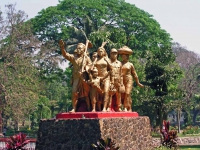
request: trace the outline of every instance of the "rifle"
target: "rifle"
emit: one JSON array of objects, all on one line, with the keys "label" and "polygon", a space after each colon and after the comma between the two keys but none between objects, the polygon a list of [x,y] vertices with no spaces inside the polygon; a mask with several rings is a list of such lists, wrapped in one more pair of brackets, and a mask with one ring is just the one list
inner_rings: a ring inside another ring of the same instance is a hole
[{"label": "rifle", "polygon": [[91,48],[93,47],[92,43],[86,38],[86,44],[84,54],[82,63],[82,67],[81,72],[84,72],[84,68],[85,66],[84,67],[85,60],[86,54],[87,56],[87,51],[88,47]]}]

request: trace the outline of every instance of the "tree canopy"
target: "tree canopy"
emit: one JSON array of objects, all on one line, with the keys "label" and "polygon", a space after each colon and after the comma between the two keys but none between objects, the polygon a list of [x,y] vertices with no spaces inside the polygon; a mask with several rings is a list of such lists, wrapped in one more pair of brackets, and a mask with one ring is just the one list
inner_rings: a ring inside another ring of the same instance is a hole
[{"label": "tree canopy", "polygon": [[82,1],[66,0],[61,0],[57,6],[49,7],[40,11],[36,17],[30,20],[33,24],[34,29],[35,33],[39,38],[42,41],[54,40],[56,42],[61,39],[66,40],[68,45],[71,45],[80,41],[85,43],[85,35],[94,45],[94,50],[101,45],[102,41],[108,41],[107,48],[115,47],[118,48],[123,45],[125,45],[131,48],[136,51],[154,50],[158,50],[161,45],[164,47],[170,47],[171,41],[170,35],[164,30],[160,26],[158,22],[154,19],[152,15],[138,8],[134,5],[127,3],[123,0],[86,0]]},{"label": "tree canopy", "polygon": [[1,105],[1,110],[5,116],[10,116],[13,120],[18,121],[22,120],[27,117],[27,114],[33,112],[37,103],[38,98],[38,94],[41,89],[41,81],[38,77],[38,71],[34,64],[34,51],[33,47],[37,47],[39,42],[36,38],[31,31],[30,25],[29,23],[25,23],[27,16],[23,11],[19,11],[15,10],[15,5],[7,5],[6,10],[5,19],[2,15],[2,21],[1,19],[2,24],[0,26],[1,30],[0,51],[0,84],[1,98],[0,100],[3,105]]},{"label": "tree canopy", "polygon": [[[111,48],[119,48],[125,45],[129,47],[134,51],[133,56],[130,57],[130,61],[134,64],[141,82],[148,86],[144,90],[135,88],[132,95],[135,106],[140,106],[141,112],[146,115],[152,115],[150,119],[156,119],[158,114],[161,120],[164,115],[159,112],[173,101],[172,94],[177,88],[177,81],[182,76],[182,72],[175,62],[175,56],[172,50],[172,40],[170,36],[149,13],[142,10],[131,4],[127,3],[123,0],[84,0],[80,1],[70,0],[60,0],[58,5],[49,7],[40,11],[36,17],[28,21],[24,17],[22,12],[13,15],[15,18],[14,22],[10,22],[5,33],[2,37],[0,52],[1,56],[0,63],[2,79],[0,83],[0,91],[14,91],[12,89],[20,88],[14,92],[12,102],[17,98],[14,94],[20,96],[24,87],[24,96],[20,97],[22,104],[26,98],[28,103],[29,101],[27,92],[37,91],[39,86],[39,79],[42,79],[46,84],[45,88],[41,91],[38,105],[34,104],[36,111],[32,115],[42,118],[46,116],[55,115],[56,111],[61,111],[66,110],[67,105],[70,94],[70,81],[71,69],[67,68],[64,73],[58,66],[63,58],[58,47],[58,40],[63,39],[66,43],[66,47],[69,52],[72,53],[77,43],[81,42],[85,43],[87,38],[92,42],[93,47],[89,52],[96,51],[99,46],[101,46],[102,42],[107,41],[105,48],[108,52]],[[37,94],[33,92],[31,96],[35,96],[34,101],[38,98]],[[9,79],[16,82],[10,82],[11,80],[5,80],[9,74]],[[33,80],[35,86],[29,87]],[[31,32],[32,28],[34,32],[34,36]],[[36,78],[39,72],[40,78]],[[8,90],[4,90],[5,84]],[[155,116],[155,111],[158,112]]]},{"label": "tree canopy", "polygon": [[[168,96],[170,89],[177,86],[175,80],[180,78],[181,72],[178,66],[174,63],[175,59],[175,55],[173,53],[171,48],[172,40],[169,34],[163,29],[161,29],[160,25],[149,13],[142,10],[131,4],[127,3],[123,0],[86,0],[82,1],[66,0],[61,0],[57,6],[47,8],[40,11],[36,17],[30,20],[33,25],[34,32],[42,42],[54,41],[57,46],[58,40],[62,39],[66,41],[67,49],[69,52],[73,52],[74,47],[77,43],[81,42],[85,43],[87,37],[92,43],[94,48],[90,51],[96,51],[103,41],[107,41],[106,50],[108,51],[112,48],[118,48],[125,45],[134,50],[134,56],[141,60],[136,64],[145,66],[142,68],[135,66],[136,68],[140,68],[143,72],[139,74],[143,80],[152,90],[152,94],[158,101],[152,105],[157,105],[158,103],[163,106],[166,103],[170,102],[170,99],[165,99],[164,97]],[[51,51],[52,57],[60,52],[56,49]],[[148,99],[151,103],[152,98],[149,95]],[[140,99],[136,96],[133,96],[135,102],[135,99]],[[131,59],[132,62],[137,62],[133,59]],[[159,118],[162,119],[164,114],[159,115],[163,116]],[[148,92],[140,92],[143,93],[148,94]],[[133,93],[137,93],[136,89]],[[133,103],[137,105],[137,102]],[[153,109],[157,111],[157,108]],[[163,108],[162,106],[159,111]]]}]

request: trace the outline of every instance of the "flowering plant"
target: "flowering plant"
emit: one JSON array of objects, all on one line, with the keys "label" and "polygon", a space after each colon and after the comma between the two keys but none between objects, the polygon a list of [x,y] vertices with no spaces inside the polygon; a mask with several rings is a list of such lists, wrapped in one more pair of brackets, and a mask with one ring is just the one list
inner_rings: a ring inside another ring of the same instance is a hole
[{"label": "flowering plant", "polygon": [[6,149],[9,150],[25,150],[24,146],[30,142],[30,141],[25,138],[27,137],[26,134],[19,132],[21,133],[15,134],[17,135],[10,136],[10,138],[6,144]]},{"label": "flowering plant", "polygon": [[160,131],[163,138],[162,143],[162,145],[170,148],[171,149],[173,147],[176,149],[178,145],[177,138],[177,131],[175,130],[169,130],[169,120],[168,122],[164,120],[163,123],[163,127],[161,131]]}]

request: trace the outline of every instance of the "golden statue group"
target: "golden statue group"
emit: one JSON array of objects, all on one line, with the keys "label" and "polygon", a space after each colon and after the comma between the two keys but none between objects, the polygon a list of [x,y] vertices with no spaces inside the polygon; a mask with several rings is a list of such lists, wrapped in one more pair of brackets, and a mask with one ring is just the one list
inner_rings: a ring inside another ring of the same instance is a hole
[{"label": "golden statue group", "polygon": [[[140,83],[135,69],[133,64],[129,62],[129,56],[133,53],[131,49],[126,46],[124,46],[118,50],[114,48],[110,50],[110,57],[109,59],[107,53],[104,48],[106,42],[103,42],[101,47],[98,48],[97,52],[94,52],[92,56],[92,61],[87,54],[87,49],[90,44],[87,39],[86,44],[78,43],[77,47],[74,51],[74,54],[70,54],[65,51],[65,43],[60,39],[59,43],[62,53],[65,58],[72,63],[73,67],[72,80],[72,105],[73,109],[69,112],[77,112],[77,104],[79,99],[84,98],[86,102],[87,106],[87,110],[92,112],[99,111],[108,112],[112,110],[117,111],[132,111],[132,104],[131,93],[133,86],[133,78],[139,87],[143,88],[144,86]],[[121,55],[122,61],[123,62],[117,61],[118,55]]]}]

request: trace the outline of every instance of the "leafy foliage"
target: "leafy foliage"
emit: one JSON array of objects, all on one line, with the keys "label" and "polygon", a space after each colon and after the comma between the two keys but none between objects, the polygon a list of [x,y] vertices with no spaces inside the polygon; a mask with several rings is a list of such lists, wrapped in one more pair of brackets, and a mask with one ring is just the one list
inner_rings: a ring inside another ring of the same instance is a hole
[{"label": "leafy foliage", "polygon": [[199,127],[197,126],[188,126],[183,130],[182,134],[183,132],[183,136],[184,135],[190,134],[188,135],[195,134],[199,134]]},{"label": "leafy foliage", "polygon": [[26,139],[26,134],[20,132],[20,133],[17,134],[10,137],[9,141],[6,143],[6,149],[9,150],[25,150],[24,146],[30,142],[30,141]]},{"label": "leafy foliage", "polygon": [[147,105],[154,109],[154,112],[156,112],[156,121],[156,125],[160,125],[160,127],[162,126],[162,122],[163,118],[165,119],[168,109],[170,103],[174,100],[174,96],[173,95],[178,87],[178,82],[181,78],[182,76],[182,72],[179,66],[174,62],[175,58],[175,57],[170,47],[167,48],[160,46],[160,50],[153,53],[149,51],[146,51],[146,55],[147,61],[145,69],[146,81],[147,81],[146,85],[149,86],[151,92],[147,95],[146,100],[144,100]]},{"label": "leafy foliage", "polygon": [[[182,46],[178,43],[173,43],[172,48],[172,49],[176,56],[176,61],[180,66],[183,71],[184,75],[184,77],[180,80],[179,85],[179,89],[183,92],[182,97],[183,98],[179,98],[179,107],[181,103],[181,109],[187,113],[187,116],[185,120],[187,124],[191,125],[190,121],[191,123],[193,120],[193,124],[197,123],[196,122],[196,117],[199,112],[199,101],[198,96],[197,96],[200,91],[199,84],[199,80],[198,80],[200,68],[199,69],[200,63],[200,58],[198,54],[194,54],[196,53],[190,51],[186,48]],[[189,119],[190,114],[189,114],[192,110],[193,115],[192,120]]]},{"label": "leafy foliage", "polygon": [[[170,36],[166,31],[162,29],[157,21],[153,19],[153,16],[133,5],[127,3],[123,0],[105,0],[93,1],[87,0],[81,1],[63,0],[56,6],[41,10],[36,17],[24,23],[25,19],[16,19],[17,23],[11,24],[8,29],[14,29],[7,31],[1,43],[7,43],[1,49],[1,55],[5,56],[0,59],[0,64],[2,72],[2,81],[9,81],[6,85],[1,82],[0,90],[4,91],[2,95],[2,99],[9,98],[7,93],[13,94],[11,105],[16,108],[11,109],[7,106],[7,114],[14,114],[12,110],[17,109],[14,98],[18,100],[23,104],[24,101],[29,102],[28,91],[34,99],[29,111],[37,110],[31,115],[33,119],[37,116],[52,116],[57,112],[65,111],[69,104],[71,86],[70,83],[71,78],[70,73],[71,69],[69,68],[64,72],[58,68],[63,58],[57,45],[57,40],[64,39],[66,42],[68,51],[72,52],[77,43],[81,42],[85,43],[87,37],[93,44],[93,48],[90,52],[94,51],[101,45],[102,41],[107,41],[106,50],[108,51],[113,47],[118,48],[125,45],[134,50],[134,55],[130,57],[138,73],[139,79],[147,86],[143,89],[134,88],[132,93],[133,103],[143,115],[148,115],[153,121],[158,118],[160,122],[167,112],[161,112],[162,108],[166,110],[174,100],[173,93],[177,91],[177,81],[181,77],[182,73],[178,67],[174,62],[175,58],[171,48],[171,40]],[[26,97],[15,98],[22,94],[22,90],[18,91],[17,87],[24,87]],[[45,82],[45,89],[41,90],[37,87],[44,88],[39,82],[38,76]],[[29,66],[32,70],[33,71],[27,72],[29,76],[25,75],[26,70]],[[30,23],[36,36],[33,36],[30,31]],[[24,62],[28,67],[16,67],[18,63],[22,66]],[[15,79],[16,83],[11,82],[10,78]],[[22,77],[21,72],[23,72],[23,79],[18,79],[19,76]],[[40,111],[44,105],[45,107],[44,112]],[[21,45],[20,42],[25,42],[26,44]],[[36,104],[37,99],[41,102]],[[20,113],[28,114],[25,111]],[[18,118],[25,117],[18,115]],[[38,68],[38,73],[34,66]],[[33,63],[34,67],[30,67]],[[36,91],[40,91],[38,94]],[[42,96],[44,99],[40,99]]]},{"label": "leafy foliage", "polygon": [[177,140],[177,131],[173,130],[169,130],[169,120],[168,122],[164,120],[163,123],[163,130],[162,128],[161,133],[163,137],[163,141],[161,141],[163,146],[165,146],[171,149],[172,148],[178,149],[177,148],[178,145]]},{"label": "leafy foliage", "polygon": [[157,21],[154,20],[151,15],[135,6],[125,2],[122,0],[113,0],[105,1],[107,0],[92,1],[88,0],[80,1],[66,0],[62,0],[57,6],[53,7],[49,7],[40,11],[36,17],[31,20],[35,33],[39,38],[42,41],[54,40],[55,41],[62,39],[66,40],[67,45],[71,46],[80,42],[86,43],[85,42],[86,37],[92,41],[95,50],[101,45],[102,41],[108,41],[106,48],[110,49],[110,48],[114,47],[118,48],[123,45],[126,45],[131,48],[135,50],[143,51],[149,49],[150,47],[155,50],[158,50],[158,45],[166,46],[170,46],[171,39],[169,35],[165,30],[161,29]]},{"label": "leafy foliage", "polygon": [[101,139],[98,140],[97,144],[92,144],[92,148],[93,147],[97,150],[118,150],[119,148],[120,147],[116,147],[114,142],[109,138],[105,139],[105,140],[101,138]]},{"label": "leafy foliage", "polygon": [[[162,109],[166,109],[173,100],[172,96],[173,90],[177,88],[177,84],[176,80],[180,79],[182,75],[180,68],[174,63],[175,59],[175,56],[172,51],[171,46],[171,40],[170,36],[166,31],[162,29],[157,21],[153,19],[153,16],[146,12],[122,0],[112,0],[108,1],[104,0],[94,1],[86,0],[82,1],[64,0],[54,7],[50,7],[39,12],[37,16],[30,20],[33,24],[34,33],[38,36],[41,41],[46,42],[44,41],[54,40],[56,46],[58,40],[63,39],[66,41],[66,49],[71,53],[72,53],[77,43],[81,42],[85,43],[87,37],[93,44],[93,48],[90,52],[95,51],[100,46],[103,41],[107,41],[106,50],[108,51],[113,47],[118,48],[125,45],[134,50],[134,57],[141,60],[139,63],[132,59],[134,63],[135,68],[140,70],[139,74],[140,80],[148,87],[144,90],[138,89],[137,88],[133,89],[132,96],[134,100],[133,103],[139,110],[142,114],[150,116],[150,118],[154,120],[158,118],[156,124],[162,124],[162,118],[165,117],[167,112],[164,115],[161,111]],[[57,55],[59,51],[55,50],[51,51],[51,55]],[[149,106],[149,109],[145,107],[142,106]],[[154,112],[158,112],[155,116]],[[144,67],[137,67],[140,65]]]},{"label": "leafy foliage", "polygon": [[2,17],[2,23],[0,26],[1,30],[0,51],[0,91],[2,91],[1,100],[3,103],[3,107],[1,107],[4,116],[10,116],[16,122],[20,121],[25,119],[29,113],[34,111],[34,106],[36,105],[38,98],[38,94],[42,87],[42,83],[38,75],[38,71],[34,65],[34,54],[38,46],[39,42],[36,37],[32,33],[29,23],[25,23],[27,15],[23,11],[19,11],[15,10],[15,5],[6,5],[6,11],[5,17],[6,18]]}]

